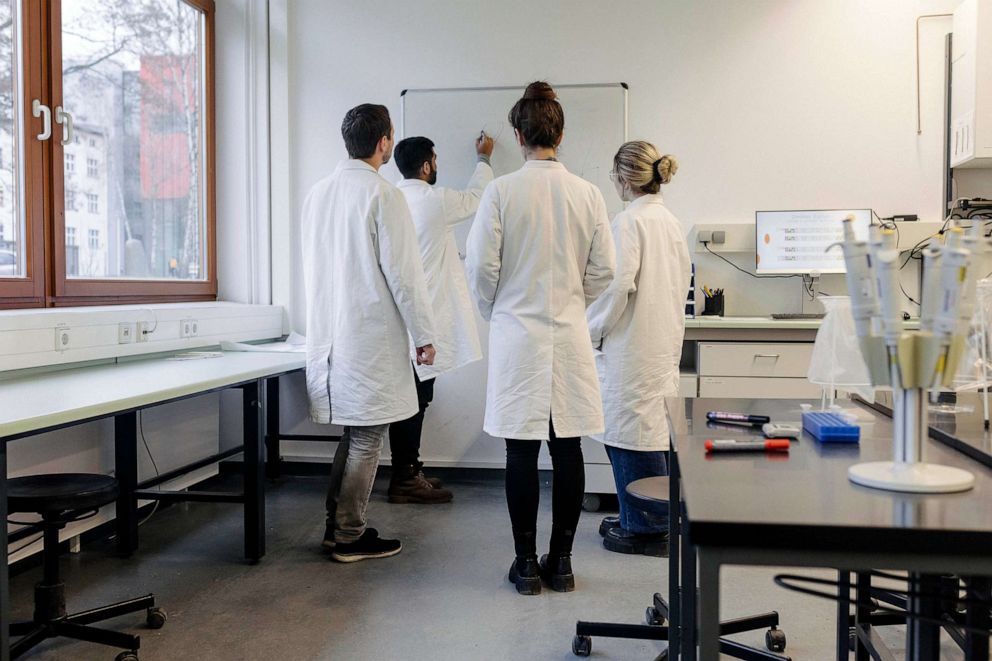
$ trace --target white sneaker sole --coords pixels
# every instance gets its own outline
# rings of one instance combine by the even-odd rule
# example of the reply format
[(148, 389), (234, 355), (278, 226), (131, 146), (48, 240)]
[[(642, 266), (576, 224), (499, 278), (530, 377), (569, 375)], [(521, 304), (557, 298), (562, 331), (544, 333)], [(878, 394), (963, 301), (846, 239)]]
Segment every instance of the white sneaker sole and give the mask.
[(354, 554), (344, 555), (336, 553), (332, 553), (332, 557), (335, 561), (345, 563), (351, 563), (371, 559), (387, 558), (397, 555), (402, 551), (402, 547), (401, 547), (392, 551), (372, 554)]

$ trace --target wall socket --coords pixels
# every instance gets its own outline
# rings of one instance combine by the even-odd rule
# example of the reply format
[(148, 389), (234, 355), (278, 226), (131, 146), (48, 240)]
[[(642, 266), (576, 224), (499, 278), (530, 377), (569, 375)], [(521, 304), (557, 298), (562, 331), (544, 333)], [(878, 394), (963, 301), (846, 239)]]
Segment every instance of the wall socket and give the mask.
[(55, 327), (55, 350), (61, 352), (70, 348), (71, 340), (70, 328), (64, 325), (60, 325)]
[(198, 322), (194, 319), (183, 319), (180, 323), (180, 336), (183, 338), (192, 338), (197, 336), (198, 332)]
[(118, 324), (118, 344), (125, 344), (135, 342), (135, 324), (127, 322), (123, 322)]
[(157, 325), (157, 322), (139, 321), (136, 326), (136, 342), (145, 342), (149, 340), (149, 336), (155, 329)]
[(701, 230), (697, 234), (697, 240), (701, 243), (723, 244), (726, 240), (726, 232), (722, 230), (717, 231)]

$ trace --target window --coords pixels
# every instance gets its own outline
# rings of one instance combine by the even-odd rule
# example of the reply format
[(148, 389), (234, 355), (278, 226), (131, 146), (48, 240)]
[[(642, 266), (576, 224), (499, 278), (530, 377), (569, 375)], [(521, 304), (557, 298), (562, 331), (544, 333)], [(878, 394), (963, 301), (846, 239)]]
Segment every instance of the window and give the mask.
[[(215, 256), (213, 36), (214, 0), (63, 0), (53, 3), (0, 0), (0, 218), (6, 229), (0, 248), (14, 254), (13, 278), (0, 271), (0, 308), (215, 299), (217, 290)], [(32, 114), (29, 101), (36, 99), (53, 111), (60, 106), (74, 121), (52, 124), (52, 138), (37, 140), (43, 121)], [(77, 243), (80, 232), (86, 233), (82, 256)]]
[(5, 225), (2, 223), (0, 223), (0, 244), (2, 244), (5, 240)]

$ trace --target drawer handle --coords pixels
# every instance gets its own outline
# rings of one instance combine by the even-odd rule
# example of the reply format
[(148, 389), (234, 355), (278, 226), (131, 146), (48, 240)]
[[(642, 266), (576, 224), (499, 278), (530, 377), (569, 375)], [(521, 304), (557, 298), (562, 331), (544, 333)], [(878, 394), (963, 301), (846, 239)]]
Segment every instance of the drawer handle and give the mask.
[(771, 358), (776, 359), (780, 358), (780, 354), (755, 354), (753, 359), (764, 358)]

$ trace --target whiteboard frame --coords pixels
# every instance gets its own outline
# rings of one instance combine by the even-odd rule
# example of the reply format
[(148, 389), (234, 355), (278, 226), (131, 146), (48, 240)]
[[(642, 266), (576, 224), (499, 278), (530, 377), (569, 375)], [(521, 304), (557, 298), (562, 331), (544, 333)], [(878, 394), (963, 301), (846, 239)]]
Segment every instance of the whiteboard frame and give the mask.
[[(490, 86), (435, 88), (411, 88), (402, 90), (400, 94), (401, 99), (400, 114), (400, 139), (406, 138), (406, 117), (405, 104), (407, 92), (424, 93), (451, 92), (471, 92), (494, 91), (523, 90), (527, 88), (525, 84), (520, 86)], [(628, 119), (629, 101), (629, 86), (624, 82), (611, 83), (566, 84), (554, 86), (554, 89), (573, 89), (610, 88), (614, 87), (622, 89), (623, 99), (623, 142), (629, 141)]]

